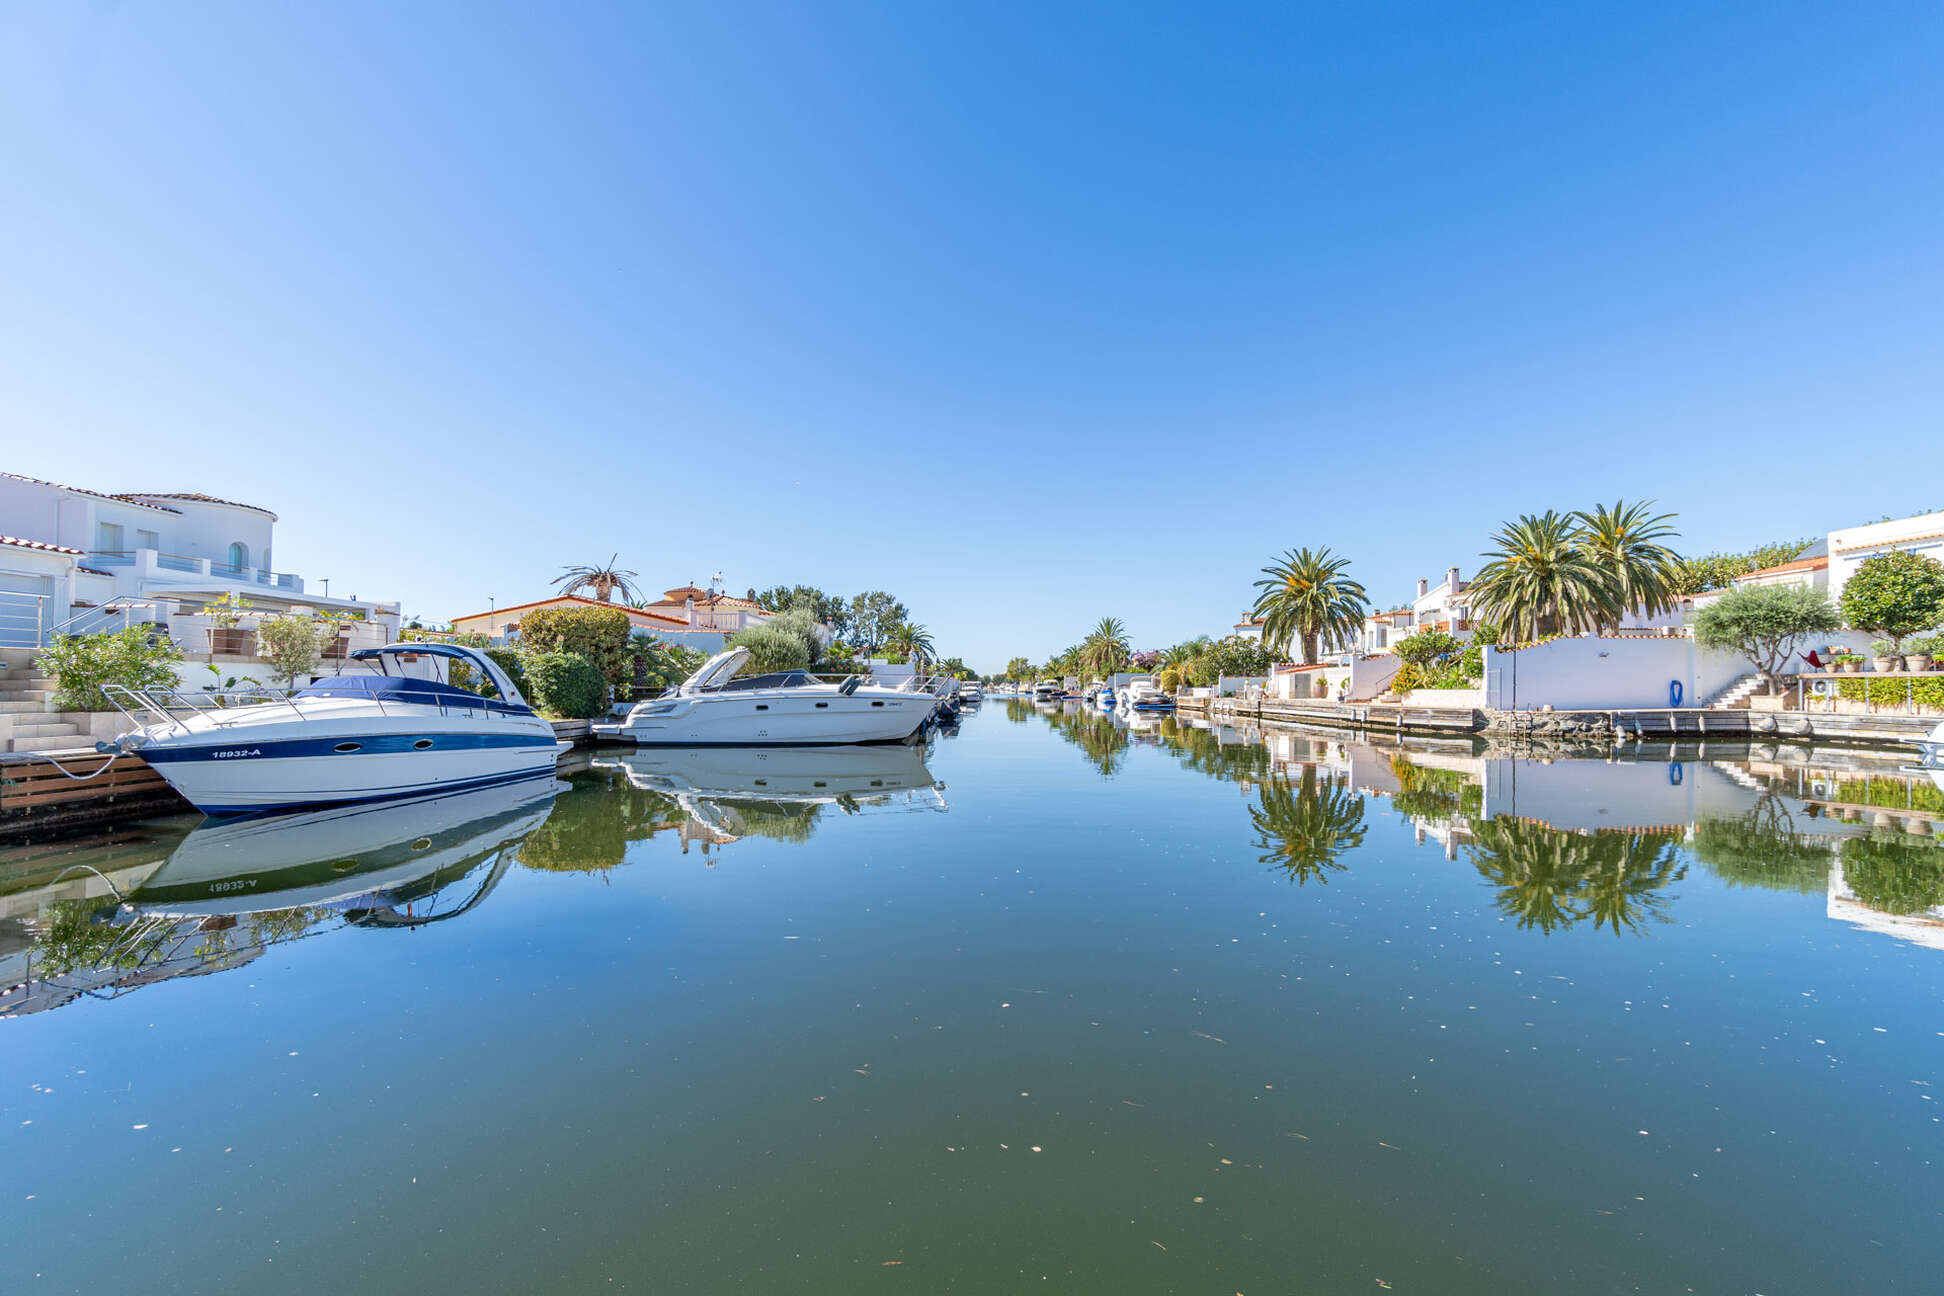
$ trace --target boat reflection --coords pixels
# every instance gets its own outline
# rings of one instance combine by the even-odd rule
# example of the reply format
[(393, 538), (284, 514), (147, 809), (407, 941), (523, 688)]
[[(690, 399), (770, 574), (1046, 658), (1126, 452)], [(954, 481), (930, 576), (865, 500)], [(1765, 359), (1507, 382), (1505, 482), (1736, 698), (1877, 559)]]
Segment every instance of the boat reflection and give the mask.
[(545, 821), (563, 782), (549, 775), (466, 792), (268, 817), (209, 822), (193, 831), (119, 903), (64, 899), (42, 905), (31, 924), (32, 941), (0, 962), (0, 1017), (43, 1011), (82, 997), (112, 998), (145, 985), (188, 975), (204, 975), (253, 962), (271, 946), (342, 926), (379, 927), (421, 926), (459, 916), (481, 902), (504, 876), (519, 842)]
[(593, 769), (621, 774), (631, 788), (664, 797), (679, 814), (668, 817), (682, 826), (684, 843), (697, 838), (707, 849), (754, 835), (798, 842), (810, 837), (825, 810), (832, 807), (848, 815), (881, 810), (947, 810), (942, 790), (925, 764), (927, 748), (918, 744), (862, 746), (758, 748), (643, 748), (593, 761)]

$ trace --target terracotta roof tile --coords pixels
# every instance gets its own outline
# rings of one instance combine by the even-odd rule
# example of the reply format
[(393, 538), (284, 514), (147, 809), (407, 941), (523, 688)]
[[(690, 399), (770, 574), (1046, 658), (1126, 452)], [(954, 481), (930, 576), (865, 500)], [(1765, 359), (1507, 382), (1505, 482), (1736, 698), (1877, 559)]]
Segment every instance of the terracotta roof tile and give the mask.
[(1829, 561), (1826, 556), (1810, 557), (1747, 572), (1734, 578), (1737, 582), (1760, 576), (1783, 574), (1800, 571), (1813, 571), (1826, 569)]
[(274, 519), (276, 515), (270, 510), (257, 506), (224, 499), (201, 493), (187, 492), (132, 492), (113, 495), (112, 498), (133, 503), (141, 503), (156, 499), (172, 499), (196, 502), (219, 504), (247, 509), (268, 515)]
[(127, 498), (123, 496), (113, 495), (65, 484), (15, 473), (0, 471), (0, 477), (85, 495), (96, 498), (134, 504), (139, 507), (147, 507), (161, 512), (176, 513), (181, 511), (170, 507)]
[[(3, 535), (0, 535), (0, 544), (40, 551), (66, 554), (79, 556), (83, 554), (82, 550), (45, 542)], [(4, 474), (10, 477), (14, 474)]]

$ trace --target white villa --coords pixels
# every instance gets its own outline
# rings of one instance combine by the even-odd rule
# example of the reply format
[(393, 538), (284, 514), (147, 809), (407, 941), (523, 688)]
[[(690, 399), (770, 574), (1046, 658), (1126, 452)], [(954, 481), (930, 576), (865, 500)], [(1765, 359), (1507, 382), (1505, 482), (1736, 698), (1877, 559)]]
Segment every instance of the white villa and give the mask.
[(128, 620), (164, 626), (188, 655), (211, 651), (209, 604), (231, 594), (253, 606), (241, 619), (246, 628), (255, 615), (301, 609), (350, 618), (352, 647), (388, 641), (398, 629), (399, 604), (311, 593), (303, 577), (273, 568), (273, 530), (278, 517), (267, 509), (196, 493), (104, 493), (0, 471), (0, 646), (35, 647), (53, 633), (93, 631)]

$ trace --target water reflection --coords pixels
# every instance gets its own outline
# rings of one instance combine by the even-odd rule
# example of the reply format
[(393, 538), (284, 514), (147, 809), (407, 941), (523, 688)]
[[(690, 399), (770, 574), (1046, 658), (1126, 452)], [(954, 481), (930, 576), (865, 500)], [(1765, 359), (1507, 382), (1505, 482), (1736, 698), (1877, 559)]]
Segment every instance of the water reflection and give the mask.
[(1264, 851), (1259, 860), (1299, 886), (1311, 880), (1327, 882), (1327, 871), (1344, 869), (1340, 855), (1364, 843), (1365, 833), (1365, 798), (1333, 780), (1319, 783), (1317, 767), (1305, 764), (1294, 787), (1282, 776), (1261, 785), (1250, 813), (1257, 834), (1256, 845)]
[(619, 774), (626, 788), (655, 797), (661, 808), (652, 816), (636, 816), (632, 822), (651, 833), (663, 826), (676, 827), (685, 847), (698, 841), (705, 851), (751, 836), (798, 842), (808, 840), (827, 810), (853, 815), (869, 811), (946, 809), (942, 788), (928, 770), (924, 746), (891, 744), (870, 746), (774, 748), (645, 748), (594, 761), (594, 769)]
[[(1639, 745), (1605, 759), (1504, 751), (1473, 740), (1415, 740), (1277, 725), (1260, 728), (1172, 716), (1159, 720), (1152, 737), (1186, 769), (1257, 792), (1248, 812), (1262, 861), (1297, 884), (1326, 879), (1367, 836), (1366, 797), (1379, 797), (1454, 862), (1462, 857), (1494, 891), (1493, 904), (1523, 929), (1550, 935), (1575, 927), (1642, 934), (1667, 921), (1690, 863), (1731, 885), (1826, 897), (1829, 916), (1944, 950), (1944, 773), (1904, 767), (1897, 755), (1721, 744)], [(1048, 720), (1108, 775), (1121, 768), (1140, 735), (1100, 717), (1054, 716)]]
[(288, 815), (204, 823), (126, 891), (110, 884), (110, 897), (52, 899), (38, 907), (25, 944), (0, 958), (0, 1015), (22, 1015), (59, 1006), (84, 995), (111, 998), (146, 985), (188, 975), (203, 975), (251, 963), (272, 946), (339, 926), (384, 927), (419, 926), (456, 917), (480, 903), (505, 874), (518, 843), (547, 819), (561, 782), (551, 776), (457, 794)]

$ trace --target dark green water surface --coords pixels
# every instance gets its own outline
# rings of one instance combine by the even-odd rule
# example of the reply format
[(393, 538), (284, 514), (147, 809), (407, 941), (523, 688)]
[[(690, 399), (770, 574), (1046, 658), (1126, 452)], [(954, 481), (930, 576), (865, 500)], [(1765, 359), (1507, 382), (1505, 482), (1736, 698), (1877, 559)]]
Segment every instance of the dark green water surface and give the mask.
[(0, 1292), (529, 1292), (1833, 1293), (1944, 1290), (1944, 788), (1888, 754), (1663, 746), (1608, 760), (1535, 759), (1462, 743), (1359, 743), (1334, 734), (1242, 731), (992, 702), (925, 752), (600, 753), (560, 781), (415, 805), (236, 826), (163, 819), (105, 836), (0, 849)]

